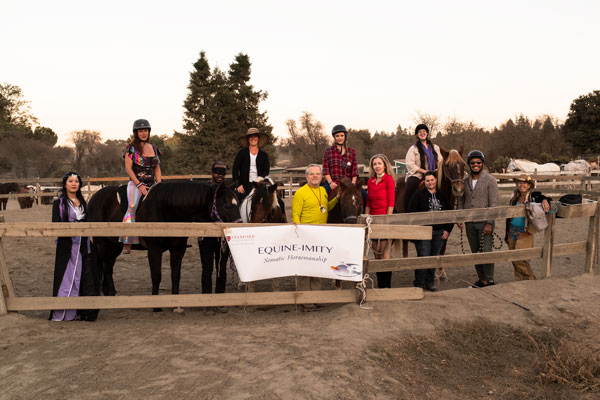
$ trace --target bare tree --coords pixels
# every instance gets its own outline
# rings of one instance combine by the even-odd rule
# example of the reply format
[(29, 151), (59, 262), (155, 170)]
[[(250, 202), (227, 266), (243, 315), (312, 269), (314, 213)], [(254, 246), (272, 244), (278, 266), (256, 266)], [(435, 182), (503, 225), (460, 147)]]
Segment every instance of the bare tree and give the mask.
[(79, 131), (70, 132), (70, 141), (75, 146), (74, 157), (74, 169), (81, 174), (88, 173), (91, 166), (87, 165), (87, 162), (100, 146), (102, 142), (101, 134), (98, 131), (83, 130)]
[(422, 123), (426, 125), (429, 129), (431, 137), (435, 137), (439, 133), (441, 132), (441, 119), (439, 116), (422, 112), (418, 109), (415, 114), (412, 118), (415, 125)]
[(329, 144), (329, 138), (324, 134), (322, 123), (313, 119), (313, 115), (305, 111), (301, 116), (299, 120), (299, 127), (293, 119), (287, 120), (286, 123), (290, 137), (285, 141), (284, 145), (288, 150), (292, 158), (292, 164), (297, 165), (303, 165), (320, 162), (322, 159), (323, 152)]

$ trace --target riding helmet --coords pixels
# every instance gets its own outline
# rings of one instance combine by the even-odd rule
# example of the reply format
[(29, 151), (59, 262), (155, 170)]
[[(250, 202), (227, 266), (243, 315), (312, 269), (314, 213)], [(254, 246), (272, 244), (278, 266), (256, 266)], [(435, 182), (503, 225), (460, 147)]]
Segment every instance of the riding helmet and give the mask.
[(133, 122), (133, 132), (135, 133), (137, 130), (142, 129), (148, 129), (149, 133), (151, 131), (151, 127), (149, 122), (145, 119), (139, 119)]
[(415, 129), (415, 134), (416, 136), (421, 129), (427, 130), (426, 131), (428, 135), (429, 133), (429, 129), (426, 124), (420, 123), (422, 124), (418, 124)]
[(481, 151), (477, 150), (472, 150), (472, 151), (468, 153), (467, 159), (467, 163), (470, 163), (471, 160), (477, 158), (477, 159), (481, 159), (482, 162), (485, 163), (485, 159), (484, 155)]
[(347, 137), (348, 132), (344, 125), (338, 124), (339, 125), (335, 125), (332, 130), (332, 133), (333, 137), (336, 133), (343, 132), (344, 132)]

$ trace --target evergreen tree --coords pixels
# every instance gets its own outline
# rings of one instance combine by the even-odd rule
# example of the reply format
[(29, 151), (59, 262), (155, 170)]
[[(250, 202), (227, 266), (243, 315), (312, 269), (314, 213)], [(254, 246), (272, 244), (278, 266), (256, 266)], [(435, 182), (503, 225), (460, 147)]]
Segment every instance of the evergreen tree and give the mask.
[(577, 151), (584, 153), (596, 153), (600, 152), (600, 90), (596, 90), (591, 93), (579, 97), (572, 102), (568, 116), (562, 131), (564, 137), (573, 147)]
[[(266, 113), (259, 113), (259, 103), (267, 97), (267, 93), (255, 90), (249, 83), (251, 70), (251, 65), (248, 56), (241, 53), (236, 56), (227, 74), (216, 67), (211, 71), (205, 52), (201, 52), (190, 75), (189, 92), (184, 102), (184, 135), (178, 135), (178, 146), (173, 158), (172, 173), (191, 173), (208, 172), (212, 162), (218, 159), (225, 161), (231, 168), (235, 155), (239, 149), (237, 138), (251, 127), (255, 127), (271, 136), (272, 127), (268, 125)], [(263, 150), (272, 153), (272, 145)], [(274, 163), (274, 155), (270, 154), (271, 165)]]

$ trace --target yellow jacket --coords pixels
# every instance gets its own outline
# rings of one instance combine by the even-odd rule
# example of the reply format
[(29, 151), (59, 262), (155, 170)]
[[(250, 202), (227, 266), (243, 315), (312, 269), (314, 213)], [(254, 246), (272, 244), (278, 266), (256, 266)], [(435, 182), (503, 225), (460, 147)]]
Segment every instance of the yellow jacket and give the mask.
[[(294, 223), (313, 224), (326, 224), (327, 220), (328, 212), (331, 211), (338, 201), (337, 196), (329, 202), (326, 190), (321, 186), (316, 189), (311, 188), (307, 183), (294, 194), (292, 205), (292, 220)], [(321, 212), (320, 208), (321, 204), (326, 210), (326, 212)]]

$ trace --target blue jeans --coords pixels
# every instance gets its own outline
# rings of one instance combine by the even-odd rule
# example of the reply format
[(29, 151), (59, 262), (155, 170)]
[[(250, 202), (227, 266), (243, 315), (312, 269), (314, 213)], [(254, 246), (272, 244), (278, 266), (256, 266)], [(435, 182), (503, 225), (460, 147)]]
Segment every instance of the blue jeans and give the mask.
[[(445, 241), (442, 237), (444, 229), (432, 230), (432, 240), (418, 240), (414, 241), (418, 257), (433, 256), (439, 255)], [(429, 268), (427, 269), (421, 269), (415, 270), (415, 279), (412, 286), (424, 288), (431, 287), (434, 285), (435, 272), (435, 268)]]
[[(485, 221), (481, 222), (469, 222), (465, 223), (467, 236), (472, 253), (476, 253), (480, 252), (480, 242), (486, 223)], [(475, 264), (477, 274), (480, 281), (494, 281), (494, 263), (488, 263), (486, 264)], [(492, 234), (482, 236), (484, 237), (483, 244), (483, 252), (492, 252)], [(494, 224), (492, 224), (492, 231), (494, 228)]]

